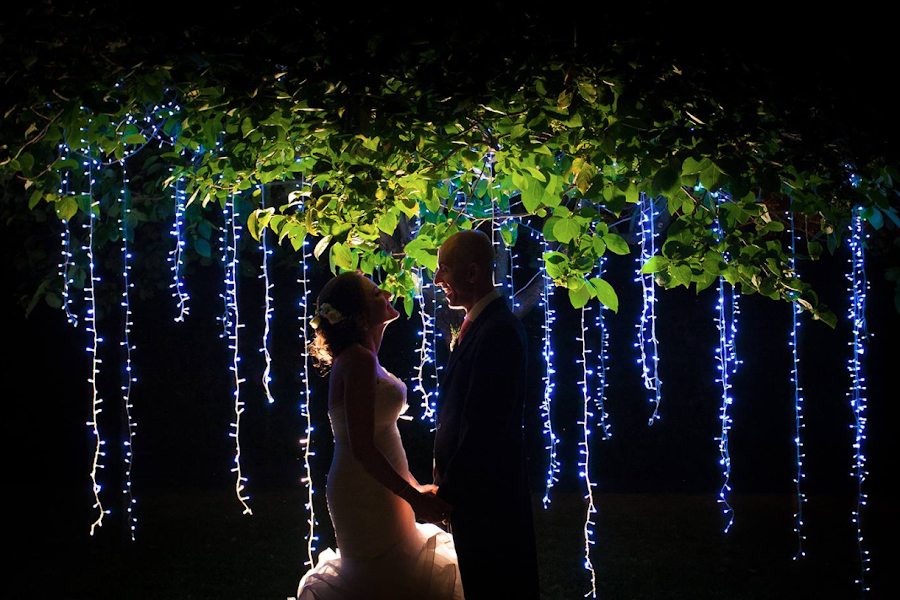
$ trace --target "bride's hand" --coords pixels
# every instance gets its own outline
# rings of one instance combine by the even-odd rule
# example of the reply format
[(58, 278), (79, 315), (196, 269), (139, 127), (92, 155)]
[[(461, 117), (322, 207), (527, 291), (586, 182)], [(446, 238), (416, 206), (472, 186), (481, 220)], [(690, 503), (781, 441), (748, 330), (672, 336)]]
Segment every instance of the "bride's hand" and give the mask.
[[(452, 511), (452, 506), (439, 497), (432, 491), (421, 493), (410, 494), (407, 500), (413, 509), (417, 517), (423, 521), (437, 523), (446, 521)], [(437, 486), (428, 485), (422, 487), (437, 489)]]
[(438, 489), (438, 486), (431, 484), (427, 484), (425, 485), (421, 485), (415, 486), (418, 491), (423, 494), (430, 494), (435, 495)]

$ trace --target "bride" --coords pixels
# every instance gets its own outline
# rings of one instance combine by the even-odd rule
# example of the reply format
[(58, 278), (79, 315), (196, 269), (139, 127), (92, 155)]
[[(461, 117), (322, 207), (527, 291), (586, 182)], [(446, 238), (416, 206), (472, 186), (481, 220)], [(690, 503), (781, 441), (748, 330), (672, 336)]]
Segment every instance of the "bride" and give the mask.
[(380, 366), (377, 357), (385, 327), (400, 316), (391, 303), (392, 296), (359, 272), (346, 272), (327, 282), (318, 298), (316, 315), (310, 324), (316, 329), (316, 337), (310, 348), (312, 355), (331, 369), (328, 399), (328, 410), (335, 441), (334, 456), (328, 476), (326, 490), (328, 506), (337, 541), (338, 551), (327, 549), (318, 556), (318, 563), (300, 579), (297, 600), (377, 600), (381, 598), (420, 600), (462, 600), (463, 594), (452, 536), (435, 525), (416, 523), (416, 515), (422, 520), (440, 522), (448, 518), (451, 507), (436, 495), (434, 485), (420, 485), (410, 472), (396, 421), (407, 408), (405, 384)]

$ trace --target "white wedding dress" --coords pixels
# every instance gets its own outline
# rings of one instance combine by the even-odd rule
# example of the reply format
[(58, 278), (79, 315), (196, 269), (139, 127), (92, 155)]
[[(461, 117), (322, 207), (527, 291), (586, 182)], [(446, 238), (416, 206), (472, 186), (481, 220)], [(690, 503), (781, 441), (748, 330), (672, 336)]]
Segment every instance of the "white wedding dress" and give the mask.
[[(319, 554), (317, 564), (304, 575), (298, 587), (296, 600), (463, 600), (463, 592), (452, 536), (434, 524), (417, 524), (410, 505), (372, 478), (352, 455), (349, 444), (346, 421), (342, 405), (336, 405), (329, 412), (335, 443), (335, 449), (326, 487), (328, 506), (337, 540), (338, 550), (326, 549)], [(406, 410), (406, 385), (386, 370), (388, 377), (377, 378), (375, 397), (375, 443), (398, 473), (406, 478), (410, 472), (396, 421)]]

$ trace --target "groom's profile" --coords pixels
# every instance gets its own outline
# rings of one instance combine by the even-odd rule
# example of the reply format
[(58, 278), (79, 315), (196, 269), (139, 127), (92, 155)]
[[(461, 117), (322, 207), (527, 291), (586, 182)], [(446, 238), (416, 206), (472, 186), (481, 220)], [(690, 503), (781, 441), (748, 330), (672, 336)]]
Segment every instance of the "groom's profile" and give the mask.
[(443, 378), (435, 441), (434, 480), (438, 495), (453, 507), (450, 519), (466, 600), (509, 598), (536, 600), (539, 596), (538, 573), (523, 435), (523, 417), (525, 390), (526, 340), (524, 328), (493, 284), (494, 248), (489, 238), (479, 231), (462, 231), (448, 238), (440, 247), (434, 282), (444, 290), (450, 308), (465, 309), (466, 315)]

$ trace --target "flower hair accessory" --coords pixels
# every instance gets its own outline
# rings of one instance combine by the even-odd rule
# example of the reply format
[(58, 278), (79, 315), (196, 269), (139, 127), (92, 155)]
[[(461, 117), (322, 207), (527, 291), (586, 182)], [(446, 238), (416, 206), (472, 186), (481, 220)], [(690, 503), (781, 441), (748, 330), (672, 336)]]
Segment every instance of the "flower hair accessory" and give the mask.
[(316, 310), (316, 316), (311, 320), (310, 325), (317, 330), (321, 323), (321, 319), (326, 318), (332, 326), (342, 321), (344, 317), (340, 312), (328, 303), (324, 303)]

